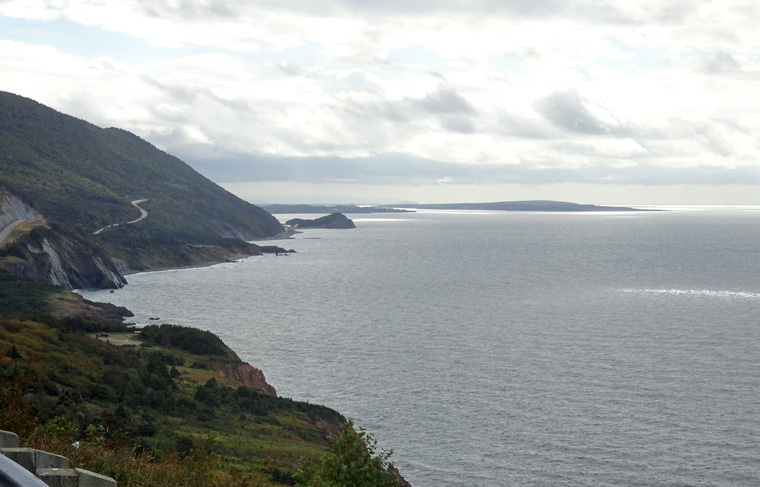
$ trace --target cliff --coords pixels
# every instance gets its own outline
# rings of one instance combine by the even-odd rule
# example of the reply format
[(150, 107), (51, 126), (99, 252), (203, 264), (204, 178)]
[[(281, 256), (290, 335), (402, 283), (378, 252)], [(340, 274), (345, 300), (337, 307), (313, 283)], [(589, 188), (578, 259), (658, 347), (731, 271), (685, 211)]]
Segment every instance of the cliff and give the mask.
[(0, 267), (14, 274), (30, 278), (37, 281), (46, 282), (69, 289), (98, 288), (113, 289), (125, 286), (127, 281), (121, 274), (109, 256), (92, 254), (92, 249), (71, 237), (55, 231), (35, 233), (13, 244), (10, 254), (16, 258), (0, 261)]
[(19, 221), (35, 220), (44, 221), (44, 217), (39, 212), (22, 202), (18, 197), (7, 191), (0, 191), (0, 230), (13, 223)]
[(311, 220), (297, 218), (289, 220), (285, 223), (287, 225), (301, 229), (314, 228), (339, 229), (349, 229), (356, 228), (354, 222), (341, 213), (332, 213), (332, 214)]
[[(5, 316), (0, 306), (0, 383), (4, 384), (0, 404), (0, 426), (18, 432), (23, 442), (45, 439), (64, 449), (47, 449), (68, 457), (80, 467), (114, 477), (122, 485), (261, 485), (282, 486), (293, 485), (300, 459), (317, 459), (328, 450), (330, 434), (342, 427), (346, 418), (326, 407), (274, 396), (273, 390), (262, 391), (263, 375), (248, 364), (234, 362), (221, 340), (199, 330), (165, 326), (155, 338), (173, 343), (168, 349), (152, 342), (142, 345), (125, 325), (108, 325), (68, 318), (19, 319)], [(147, 455), (134, 455), (149, 448), (151, 465), (134, 469), (129, 481), (123, 476), (125, 468)], [(159, 482), (150, 475), (163, 465), (167, 465)], [(213, 354), (188, 351), (199, 347), (197, 338), (206, 336), (199, 343)], [(220, 374), (213, 365), (218, 361), (227, 363)], [(95, 332), (108, 332), (108, 338), (94, 339)]]
[[(207, 179), (177, 158), (160, 150), (131, 133), (115, 128), (104, 129), (46, 107), (32, 100), (0, 91), (0, 247), (6, 238), (13, 234), (13, 254), (0, 248), (0, 266), (12, 272), (72, 289), (85, 287), (114, 288), (126, 284), (122, 274), (135, 271), (213, 264), (261, 253), (260, 249), (247, 241), (274, 236), (284, 231), (282, 225), (271, 214), (235, 196)], [(24, 234), (44, 224), (48, 232), (29, 240)]]
[[(42, 214), (22, 201), (9, 191), (3, 191), (0, 195), (0, 268), (17, 275), (60, 286), (68, 289), (83, 288), (119, 288), (125, 285), (126, 281), (112, 258), (85, 239), (54, 224), (48, 224)], [(35, 223), (26, 229), (17, 231), (17, 236), (11, 240), (11, 232), (1, 232), (23, 222)]]
[(235, 363), (228, 363), (224, 362), (215, 364), (214, 368), (216, 372), (223, 377), (237, 382), (253, 389), (261, 391), (274, 396), (277, 395), (275, 388), (267, 383), (263, 373), (260, 369), (256, 368), (245, 362)]

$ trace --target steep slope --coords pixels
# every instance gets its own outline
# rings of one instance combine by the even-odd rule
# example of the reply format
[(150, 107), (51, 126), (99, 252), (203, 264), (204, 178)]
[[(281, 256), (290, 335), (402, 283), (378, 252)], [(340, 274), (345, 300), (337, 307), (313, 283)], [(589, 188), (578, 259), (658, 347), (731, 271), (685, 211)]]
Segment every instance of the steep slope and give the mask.
[[(111, 254), (126, 262), (127, 267), (135, 270), (224, 260), (224, 255), (242, 255), (255, 253), (255, 249), (242, 249), (239, 241), (271, 236), (283, 231), (280, 223), (267, 212), (238, 198), (207, 179), (178, 159), (163, 152), (131, 133), (115, 128), (103, 129), (46, 107), (32, 100), (0, 91), (0, 188), (24, 201), (49, 222), (57, 223), (67, 230), (99, 243)], [(140, 207), (150, 215), (138, 223), (123, 225), (139, 218), (142, 213), (130, 202), (143, 199)], [(207, 246), (219, 246), (220, 251), (207, 251)], [(93, 232), (108, 227), (93, 237)]]
[(41, 214), (11, 193), (0, 189), (0, 268), (21, 276), (71, 289), (78, 288), (121, 288), (126, 282), (113, 258), (97, 243), (84, 238), (56, 223), (48, 223)]
[[(116, 478), (119, 486), (134, 485), (294, 485), (293, 476), (301, 459), (316, 459), (328, 450), (330, 437), (345, 425), (345, 418), (333, 409), (277, 396), (260, 371), (237, 358), (225, 345), (221, 354), (199, 348), (220, 339), (206, 331), (166, 325), (158, 328), (174, 335), (169, 346), (158, 345), (121, 325), (107, 325), (75, 318), (20, 318), (5, 316), (0, 313), (0, 426), (17, 432), (25, 443), (48, 435), (58, 448), (47, 450), (66, 455), (77, 466)], [(130, 472), (123, 469), (125, 457), (114, 458), (121, 448), (128, 458), (150, 458), (154, 466), (178, 457), (185, 457), (193, 450), (201, 452), (208, 468), (203, 471), (215, 482), (201, 483), (199, 478), (179, 483), (182, 470), (169, 471), (165, 483), (155, 483), (155, 478), (139, 480), (148, 469)], [(90, 461), (74, 454), (90, 445), (102, 451)], [(199, 350), (189, 351), (181, 344), (188, 336)], [(108, 338), (96, 339), (93, 332), (107, 332)], [(254, 372), (260, 382), (243, 382)], [(239, 378), (228, 372), (242, 370)]]

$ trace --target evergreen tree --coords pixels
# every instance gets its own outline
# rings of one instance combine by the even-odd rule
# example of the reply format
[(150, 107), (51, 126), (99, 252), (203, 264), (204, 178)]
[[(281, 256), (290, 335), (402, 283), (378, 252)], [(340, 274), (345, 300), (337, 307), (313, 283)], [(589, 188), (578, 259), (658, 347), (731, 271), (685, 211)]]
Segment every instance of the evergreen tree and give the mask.
[(389, 460), (392, 452), (383, 450), (377, 453), (376, 442), (373, 436), (362, 428), (356, 431), (352, 421), (348, 421), (339, 435), (333, 438), (330, 452), (321, 458), (319, 463), (308, 466), (302, 466), (296, 473), (295, 477), (298, 487), (400, 487), (400, 477)]

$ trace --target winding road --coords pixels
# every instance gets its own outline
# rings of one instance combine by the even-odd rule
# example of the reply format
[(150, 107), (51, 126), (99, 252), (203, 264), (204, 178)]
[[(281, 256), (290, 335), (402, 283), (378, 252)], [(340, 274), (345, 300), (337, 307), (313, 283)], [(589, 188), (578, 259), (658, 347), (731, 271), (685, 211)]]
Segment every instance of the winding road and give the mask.
[(6, 225), (4, 228), (0, 229), (0, 246), (4, 242), (15, 228), (27, 220), (15, 220)]
[[(148, 212), (142, 208), (138, 206), (140, 204), (144, 202), (148, 201), (148, 199), (139, 199), (131, 202), (132, 205), (139, 209), (141, 214), (139, 218), (125, 223), (123, 224), (133, 224), (138, 222), (144, 219), (148, 216)], [(104, 230), (108, 228), (115, 227), (120, 225), (119, 223), (115, 223), (102, 228), (92, 233), (96, 235), (100, 233)]]

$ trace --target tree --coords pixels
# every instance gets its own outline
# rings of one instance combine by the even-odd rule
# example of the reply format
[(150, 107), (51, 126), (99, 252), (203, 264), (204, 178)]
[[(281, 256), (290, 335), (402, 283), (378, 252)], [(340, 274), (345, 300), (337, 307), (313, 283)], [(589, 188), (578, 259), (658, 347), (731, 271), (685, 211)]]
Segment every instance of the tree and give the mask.
[(330, 452), (321, 458), (319, 462), (311, 465), (301, 466), (295, 475), (298, 487), (399, 487), (401, 478), (389, 460), (392, 452), (383, 450), (377, 452), (376, 441), (372, 434), (368, 433), (361, 427), (358, 432), (354, 429), (353, 421), (348, 421), (344, 426), (342, 432), (332, 439)]

